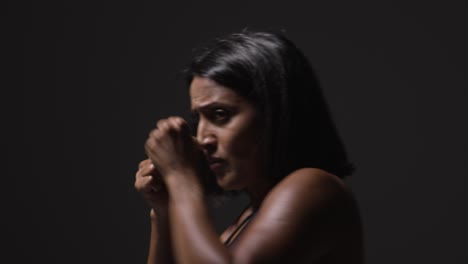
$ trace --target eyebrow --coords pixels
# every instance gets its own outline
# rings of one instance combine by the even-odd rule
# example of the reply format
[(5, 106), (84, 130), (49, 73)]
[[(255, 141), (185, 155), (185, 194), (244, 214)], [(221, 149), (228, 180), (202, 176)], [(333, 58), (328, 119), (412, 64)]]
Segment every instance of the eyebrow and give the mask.
[(224, 103), (216, 102), (211, 102), (213, 103), (208, 103), (199, 107), (193, 108), (191, 110), (192, 113), (201, 112), (215, 108), (219, 107), (226, 108), (232, 108), (232, 106), (228, 104)]

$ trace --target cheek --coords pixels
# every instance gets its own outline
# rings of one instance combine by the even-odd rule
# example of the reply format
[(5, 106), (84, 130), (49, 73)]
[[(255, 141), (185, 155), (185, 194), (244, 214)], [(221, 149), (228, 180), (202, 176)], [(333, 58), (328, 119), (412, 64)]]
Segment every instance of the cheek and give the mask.
[(233, 158), (244, 161), (250, 160), (254, 158), (258, 154), (260, 139), (258, 131), (251, 129), (247, 129), (249, 130), (240, 131), (234, 134), (227, 140), (226, 149), (230, 154)]

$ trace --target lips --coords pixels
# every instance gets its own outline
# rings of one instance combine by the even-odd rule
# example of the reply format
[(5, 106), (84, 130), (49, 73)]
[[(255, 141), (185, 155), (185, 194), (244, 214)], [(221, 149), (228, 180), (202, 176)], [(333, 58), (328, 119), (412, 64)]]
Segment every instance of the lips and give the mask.
[(207, 158), (210, 169), (214, 171), (218, 170), (225, 164), (225, 160), (221, 158), (211, 156), (207, 157)]

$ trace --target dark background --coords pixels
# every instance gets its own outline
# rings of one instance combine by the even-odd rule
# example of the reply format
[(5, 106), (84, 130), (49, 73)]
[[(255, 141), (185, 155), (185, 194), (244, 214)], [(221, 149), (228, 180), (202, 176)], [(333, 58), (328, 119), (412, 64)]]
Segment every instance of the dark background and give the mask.
[[(250, 1), (203, 1), (163, 3), (159, 1), (64, 1), (60, 2), (24, 1), (6, 2), (1, 9), (2, 75), (1, 101), (2, 143), (2, 239), (7, 242), (2, 246), (1, 263), (145, 263), (149, 234), (148, 208), (132, 186), (138, 162), (144, 158), (143, 144), (149, 131), (158, 119), (171, 115), (184, 115), (188, 109), (186, 89), (176, 75), (190, 59), (192, 49), (211, 38), (247, 27), (254, 29), (282, 29), (307, 55), (316, 69), (336, 122), (357, 172), (347, 180), (359, 201), (365, 227), (367, 263), (468, 263), (467, 193), (468, 135), (467, 19), (468, 7), (466, 1), (351, 1)], [(222, 228), (233, 220), (242, 202), (234, 200), (235, 210), (219, 209), (216, 214), (217, 229)]]

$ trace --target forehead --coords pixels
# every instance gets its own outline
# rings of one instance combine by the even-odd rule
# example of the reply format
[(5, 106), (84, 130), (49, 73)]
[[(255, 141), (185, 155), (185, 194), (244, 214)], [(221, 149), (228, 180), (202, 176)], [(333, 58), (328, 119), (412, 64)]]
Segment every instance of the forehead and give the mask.
[(213, 103), (230, 104), (243, 104), (246, 100), (241, 97), (238, 93), (231, 89), (223, 86), (207, 78), (199, 77), (194, 77), (190, 86), (190, 93), (191, 105), (192, 109), (199, 108)]

